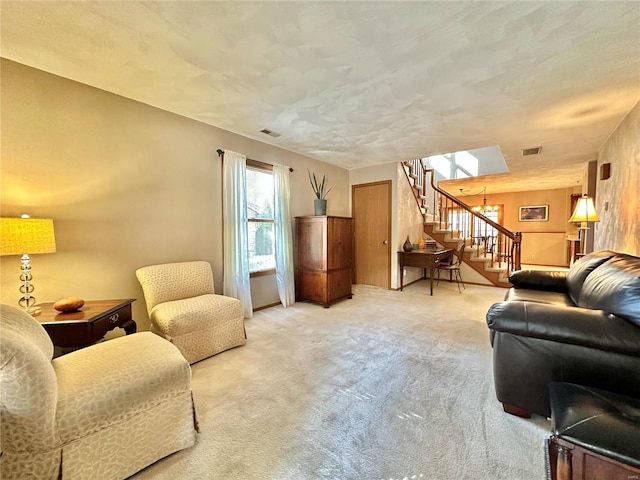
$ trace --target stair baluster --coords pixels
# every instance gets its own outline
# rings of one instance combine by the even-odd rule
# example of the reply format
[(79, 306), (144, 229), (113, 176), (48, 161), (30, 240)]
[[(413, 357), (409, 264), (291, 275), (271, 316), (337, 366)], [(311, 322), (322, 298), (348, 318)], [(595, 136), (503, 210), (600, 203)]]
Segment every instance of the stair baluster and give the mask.
[[(441, 235), (440, 242), (456, 243), (455, 248), (459, 246), (461, 241), (465, 243), (466, 251), (470, 254), (463, 261), (487, 278), (495, 285), (505, 287), (509, 285), (505, 280), (511, 272), (520, 268), (522, 233), (512, 232), (481, 214), (472, 210), (468, 205), (436, 186), (434, 182), (434, 171), (425, 167), (421, 159), (414, 159), (403, 163), (408, 180), (413, 187), (414, 196), (425, 221), (425, 233)], [(475, 266), (478, 261), (488, 264), (489, 271)], [(503, 271), (502, 281), (497, 281), (496, 268)], [(432, 206), (427, 203), (428, 198), (432, 198)], [(429, 186), (432, 190), (433, 195), (426, 191)], [(428, 183), (426, 175), (431, 175)], [(494, 236), (490, 233), (494, 231), (498, 233)]]

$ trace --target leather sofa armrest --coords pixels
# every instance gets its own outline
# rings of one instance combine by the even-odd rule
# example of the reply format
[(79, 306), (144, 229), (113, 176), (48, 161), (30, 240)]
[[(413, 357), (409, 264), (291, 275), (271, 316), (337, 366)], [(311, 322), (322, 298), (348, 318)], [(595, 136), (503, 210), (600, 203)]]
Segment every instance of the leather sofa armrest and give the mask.
[(522, 301), (520, 302), (502, 302), (492, 305), (487, 314), (487, 323), (491, 331), (491, 338), (495, 338), (496, 332), (504, 332), (522, 336), (588, 347), (640, 357), (640, 329), (632, 323), (615, 315), (606, 313), (601, 310), (594, 310), (575, 307), (569, 307)]
[(563, 292), (567, 292), (567, 282), (566, 284), (567, 275), (567, 271), (549, 271), (527, 270), (520, 270), (512, 272), (509, 277), (509, 281), (515, 288), (526, 288), (551, 291)]

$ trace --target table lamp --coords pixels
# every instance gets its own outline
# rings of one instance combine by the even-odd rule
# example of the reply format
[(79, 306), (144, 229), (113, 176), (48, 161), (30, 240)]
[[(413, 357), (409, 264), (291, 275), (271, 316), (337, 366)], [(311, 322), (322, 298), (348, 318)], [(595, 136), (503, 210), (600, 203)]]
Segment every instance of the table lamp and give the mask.
[(580, 223), (579, 232), (579, 236), (581, 243), (582, 254), (585, 254), (586, 246), (586, 232), (589, 228), (586, 222), (598, 222), (600, 221), (595, 210), (593, 199), (586, 194), (584, 194), (579, 200), (569, 221), (571, 223)]
[(53, 224), (52, 219), (42, 219), (30, 218), (26, 214), (19, 218), (0, 218), (0, 255), (21, 255), (21, 272), (20, 279), (22, 283), (19, 289), (23, 296), (19, 300), (19, 305), (32, 315), (40, 314), (40, 308), (34, 307), (35, 299), (31, 294), (34, 290), (30, 268), (30, 254), (54, 253), (56, 249)]

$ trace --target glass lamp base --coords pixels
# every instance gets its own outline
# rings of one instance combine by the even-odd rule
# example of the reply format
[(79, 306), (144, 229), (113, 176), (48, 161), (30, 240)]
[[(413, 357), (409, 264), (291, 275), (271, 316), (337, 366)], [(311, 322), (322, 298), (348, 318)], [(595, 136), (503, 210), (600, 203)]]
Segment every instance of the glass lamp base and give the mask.
[(27, 309), (24, 310), (32, 316), (35, 316), (33, 317), (40, 315), (42, 311), (42, 308), (40, 307), (31, 307)]
[(28, 254), (24, 254), (21, 258), (21, 272), (20, 279), (22, 283), (19, 290), (23, 295), (23, 297), (19, 299), (18, 304), (28, 313), (33, 316), (39, 315), (41, 312), (41, 307), (35, 306), (36, 300), (31, 294), (34, 290), (34, 286), (31, 282), (32, 278), (30, 271), (30, 258)]

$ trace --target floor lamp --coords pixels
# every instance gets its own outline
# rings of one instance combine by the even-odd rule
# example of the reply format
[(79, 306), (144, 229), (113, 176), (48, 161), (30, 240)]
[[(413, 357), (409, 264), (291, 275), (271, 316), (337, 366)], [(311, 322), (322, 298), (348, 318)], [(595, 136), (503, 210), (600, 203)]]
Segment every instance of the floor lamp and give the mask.
[(0, 230), (1, 234), (0, 245), (0, 255), (21, 255), (21, 272), (20, 279), (22, 283), (19, 289), (23, 296), (18, 303), (25, 311), (33, 315), (40, 313), (40, 308), (34, 306), (36, 300), (31, 294), (34, 290), (32, 279), (30, 261), (30, 254), (54, 253), (56, 249), (53, 224), (52, 219), (42, 219), (30, 218), (26, 215), (20, 218), (0, 218)]
[(581, 252), (583, 256), (586, 252), (586, 236), (588, 228), (588, 222), (598, 222), (600, 221), (595, 210), (593, 199), (586, 194), (584, 194), (578, 201), (571, 217), (569, 220), (570, 223), (580, 223), (579, 232), (579, 236), (581, 244)]

